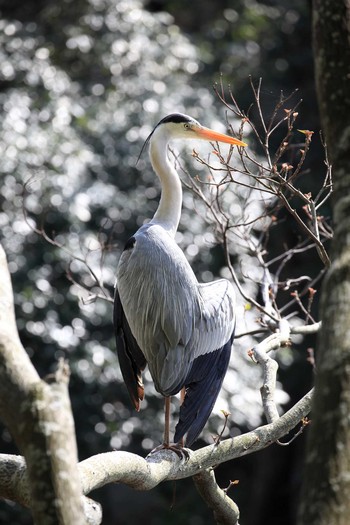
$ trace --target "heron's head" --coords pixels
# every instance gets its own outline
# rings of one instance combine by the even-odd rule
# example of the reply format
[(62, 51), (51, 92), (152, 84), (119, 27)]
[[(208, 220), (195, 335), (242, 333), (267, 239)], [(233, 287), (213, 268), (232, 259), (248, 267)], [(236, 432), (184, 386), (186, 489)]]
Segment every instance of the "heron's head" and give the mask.
[(154, 133), (163, 133), (168, 135), (169, 140), (178, 138), (185, 139), (198, 139), (216, 142), (221, 142), (244, 147), (248, 145), (246, 143), (234, 137), (217, 132), (203, 126), (195, 119), (187, 115), (179, 113), (174, 113), (167, 116), (160, 121), (154, 129), (151, 135)]
[(197, 139), (216, 142), (221, 142), (242, 147), (248, 146), (246, 143), (234, 137), (217, 132), (203, 126), (195, 119), (187, 115), (179, 113), (173, 113), (163, 118), (155, 127), (146, 140), (142, 148), (139, 158), (147, 144), (152, 140), (157, 141), (167, 142), (173, 139)]

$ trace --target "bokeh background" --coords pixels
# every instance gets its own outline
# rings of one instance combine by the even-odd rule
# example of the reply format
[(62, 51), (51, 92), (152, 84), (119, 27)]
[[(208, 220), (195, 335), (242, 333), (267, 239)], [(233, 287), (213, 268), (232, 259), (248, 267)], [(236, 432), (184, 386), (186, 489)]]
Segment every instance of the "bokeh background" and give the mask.
[[(163, 403), (146, 374), (147, 398), (139, 415), (132, 410), (118, 368), (114, 347), (111, 303), (102, 299), (88, 302), (86, 289), (97, 292), (89, 267), (104, 284), (106, 293), (112, 295), (117, 261), (126, 239), (155, 212), (160, 190), (145, 153), (136, 165), (143, 141), (160, 118), (173, 111), (186, 112), (208, 126), (223, 130), (227, 112), (212, 90), (216, 81), (232, 89), (241, 107), (247, 110), (252, 102), (249, 75), (256, 82), (263, 77), (263, 108), (269, 116), (282, 91), (287, 95), (297, 88), (303, 101), (299, 108), (298, 128), (320, 130), (313, 75), (310, 1), (297, 0), (291, 4), (278, 0), (259, 2), (252, 0), (143, 0), (26, 0), (0, 0), (0, 216), (1, 236), (12, 273), (18, 324), (22, 341), (41, 376), (51, 371), (60, 356), (68, 359), (72, 370), (70, 388), (80, 459), (112, 449), (128, 450), (144, 455), (162, 441)], [(294, 525), (300, 487), (305, 435), (286, 447), (271, 446), (266, 451), (222, 465), (216, 471), (218, 482), (223, 488), (233, 479), (240, 480), (231, 493), (240, 507), (242, 525)], [(132, 525), (146, 520), (150, 525), (175, 524), (201, 525), (213, 522), (211, 515), (190, 480), (164, 484), (148, 493), (139, 493), (118, 485), (108, 486), (91, 495), (103, 504), (105, 525)], [(251, 339), (237, 341), (221, 399), (197, 446), (208, 443), (221, 428), (220, 407), (232, 412), (228, 432), (232, 435), (249, 430), (263, 422), (258, 391), (260, 372), (246, 356)], [(186, 191), (178, 239), (200, 280), (206, 281), (225, 274), (223, 253), (210, 227), (194, 205), (192, 195)], [(307, 349), (316, 345), (311, 336), (280, 355), (279, 401), (285, 410), (305, 393), (313, 380)], [(0, 502), (0, 524), (25, 525), (32, 522), (29, 512), (10, 502)], [(316, 140), (306, 162), (313, 185), (322, 179), (322, 151)], [(296, 236), (295, 226), (286, 219), (278, 235), (272, 236), (271, 253), (278, 252), (281, 242)], [(0, 427), (1, 452), (18, 452), (6, 428)], [(306, 274), (319, 263), (310, 252), (297, 262)], [(190, 156), (190, 148), (183, 156), (192, 174), (204, 169)], [(37, 233), (43, 229), (56, 243), (50, 243)]]

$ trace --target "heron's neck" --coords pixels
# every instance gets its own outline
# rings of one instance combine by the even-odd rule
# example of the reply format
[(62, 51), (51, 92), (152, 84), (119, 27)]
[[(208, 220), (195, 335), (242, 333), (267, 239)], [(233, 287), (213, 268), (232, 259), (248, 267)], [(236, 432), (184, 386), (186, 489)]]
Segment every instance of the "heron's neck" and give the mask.
[(162, 189), (161, 196), (158, 208), (151, 222), (161, 225), (173, 237), (175, 236), (178, 226), (181, 214), (182, 200), (182, 188), (180, 179), (175, 169), (169, 161), (167, 156), (168, 138), (157, 135), (156, 140), (151, 140), (150, 147), (150, 157), (153, 168), (160, 180)]

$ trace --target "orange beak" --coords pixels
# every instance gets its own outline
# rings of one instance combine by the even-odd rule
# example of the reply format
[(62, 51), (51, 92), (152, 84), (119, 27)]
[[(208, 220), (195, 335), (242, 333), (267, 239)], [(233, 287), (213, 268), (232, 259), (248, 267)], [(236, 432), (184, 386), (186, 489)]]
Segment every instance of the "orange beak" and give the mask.
[(217, 132), (205, 127), (201, 127), (193, 130), (198, 138), (211, 141), (218, 142), (226, 143), (243, 147), (245, 147), (248, 145), (246, 143), (240, 140), (230, 136)]

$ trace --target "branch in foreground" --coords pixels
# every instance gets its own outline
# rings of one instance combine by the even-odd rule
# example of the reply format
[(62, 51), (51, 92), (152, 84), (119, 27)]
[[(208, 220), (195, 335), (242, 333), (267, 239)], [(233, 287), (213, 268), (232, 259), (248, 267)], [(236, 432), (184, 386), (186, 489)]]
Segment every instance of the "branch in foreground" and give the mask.
[(28, 483), (29, 487), (32, 514), (36, 525), (48, 525), (61, 523), (79, 525), (86, 524), (83, 509), (79, 479), (76, 468), (77, 454), (73, 420), (68, 392), (68, 368), (62, 361), (56, 373), (52, 375), (49, 382), (41, 380), (31, 362), (20, 341), (15, 321), (12, 286), (4, 251), (0, 246), (0, 325), (0, 416), (12, 434), (20, 450), (26, 458)]
[(270, 445), (291, 431), (311, 411), (312, 391), (310, 391), (287, 412), (276, 421), (240, 436), (222, 441), (219, 445), (209, 445), (191, 453), (189, 460), (184, 463), (172, 451), (162, 450), (149, 456), (145, 459), (132, 453), (115, 451), (96, 455), (81, 462), (79, 466), (84, 494), (112, 482), (122, 482), (138, 490), (149, 490), (165, 480), (173, 480), (187, 478), (215, 465), (258, 451)]
[(190, 459), (185, 462), (181, 461), (176, 454), (167, 450), (162, 450), (149, 456), (145, 459), (132, 453), (115, 451), (97, 455), (80, 462), (79, 467), (84, 494), (111, 482), (122, 482), (138, 490), (149, 490), (165, 480), (176, 480), (191, 477), (215, 465), (256, 452), (267, 447), (294, 429), (311, 410), (312, 390), (275, 422), (260, 427), (255, 430), (233, 438), (221, 441), (219, 445), (209, 445), (198, 450), (190, 453)]
[[(27, 469), (24, 457), (4, 454), (0, 454), (0, 497), (7, 500), (14, 501), (26, 508), (30, 508), (31, 504), (31, 499), (29, 491), (27, 476)], [(88, 525), (99, 525), (102, 521), (102, 509), (99, 503), (86, 497), (83, 497), (84, 514)]]
[[(190, 453), (190, 459), (185, 462), (170, 450), (162, 450), (149, 456), (145, 459), (135, 454), (121, 451), (108, 452), (93, 456), (83, 461), (78, 465), (80, 474), (83, 494), (88, 494), (92, 491), (109, 483), (123, 483), (137, 490), (149, 490), (166, 480), (176, 480), (191, 477), (224, 462), (256, 452), (269, 446), (293, 430), (303, 418), (307, 416), (311, 410), (312, 395), (313, 391), (311, 390), (287, 412), (276, 421), (240, 436), (224, 440), (218, 445), (210, 445)], [(0, 472), (5, 462), (12, 464), (8, 471), (12, 475), (5, 486), (0, 482), (0, 498), (12, 494), (13, 501), (21, 501), (20, 490), (23, 490), (23, 485), (18, 484), (18, 469), (24, 470), (23, 464), (17, 456), (0, 455)]]

